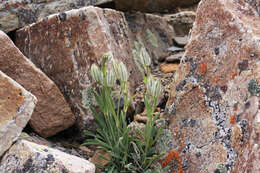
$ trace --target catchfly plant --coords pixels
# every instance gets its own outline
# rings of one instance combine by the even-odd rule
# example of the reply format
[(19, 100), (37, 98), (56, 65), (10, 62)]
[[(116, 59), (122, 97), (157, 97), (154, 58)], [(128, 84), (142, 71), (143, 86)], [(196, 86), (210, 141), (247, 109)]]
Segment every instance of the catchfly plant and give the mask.
[(97, 126), (96, 133), (89, 131), (84, 131), (88, 137), (83, 145), (96, 145), (96, 146), (109, 154), (109, 159), (102, 156), (99, 157), (105, 160), (109, 163), (106, 166), (96, 165), (101, 168), (103, 172), (114, 173), (145, 173), (151, 171), (150, 168), (153, 162), (163, 155), (155, 152), (154, 145), (160, 134), (161, 129), (157, 129), (155, 126), (155, 121), (159, 115), (153, 115), (162, 89), (160, 82), (151, 76), (149, 68), (151, 64), (150, 58), (147, 52), (143, 49), (141, 49), (139, 65), (137, 65), (143, 69), (142, 73), (144, 78), (144, 82), (146, 86), (146, 92), (144, 95), (145, 106), (148, 119), (144, 131), (138, 131), (139, 136), (142, 135), (141, 139), (136, 136), (129, 133), (130, 128), (128, 126), (126, 119), (128, 109), (134, 97), (135, 96), (130, 96), (129, 89), (129, 73), (124, 63), (114, 59), (108, 54), (103, 56), (100, 66), (93, 64), (91, 67), (91, 75), (97, 87), (93, 90), (98, 107), (89, 107), (93, 115), (97, 121)]

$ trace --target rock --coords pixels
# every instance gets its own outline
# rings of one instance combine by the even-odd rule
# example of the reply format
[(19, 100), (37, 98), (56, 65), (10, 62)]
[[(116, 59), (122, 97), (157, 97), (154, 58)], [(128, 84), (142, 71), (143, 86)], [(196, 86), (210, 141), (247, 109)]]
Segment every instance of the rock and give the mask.
[(167, 51), (171, 52), (175, 52), (184, 51), (184, 48), (176, 47), (177, 46), (172, 46), (168, 48)]
[(115, 0), (116, 8), (125, 11), (133, 11), (133, 10), (145, 12), (168, 12), (173, 10), (174, 8), (178, 7), (189, 6), (197, 3), (201, 0), (128, 0), (130, 1), (122, 0)]
[(179, 37), (178, 36), (174, 37), (174, 39), (175, 43), (179, 46), (183, 47), (188, 43), (189, 39), (190, 38), (186, 35), (187, 36)]
[(138, 52), (142, 46), (147, 50), (153, 60), (166, 53), (166, 48), (172, 44), (173, 30), (164, 18), (158, 16), (138, 13), (136, 14), (126, 14), (112, 10), (107, 9), (103, 9), (91, 7), (82, 8), (78, 10), (72, 10), (65, 13), (50, 16), (48, 19), (41, 21), (17, 31), (16, 40), (16, 44), (24, 54), (28, 57), (56, 83), (69, 102), (77, 118), (77, 123), (80, 130), (87, 129), (91, 130), (95, 129), (93, 118), (88, 106), (95, 106), (92, 93), (91, 78), (89, 70), (92, 64), (100, 61), (103, 55), (108, 53), (113, 55), (113, 57), (122, 61), (127, 65), (130, 76), (130, 89), (133, 93), (134, 89), (138, 86), (142, 78), (140, 73), (133, 60), (133, 51)]
[(0, 48), (0, 70), (7, 74), (9, 76), (24, 87), (27, 90), (33, 93), (37, 97), (38, 101), (29, 123), (34, 130), (42, 136), (45, 137), (51, 136), (69, 127), (74, 124), (75, 118), (71, 111), (70, 107), (66, 102), (63, 96), (56, 85), (39, 69), (20, 52), (7, 35), (0, 31), (0, 45), (2, 45)]
[(12, 31), (30, 24), (35, 22), (47, 16), (52, 14), (61, 12), (61, 13), (68, 10), (79, 8), (90, 5), (99, 5), (113, 1), (111, 0), (76, 0), (78, 1), (70, 0), (66, 1), (62, 0), (50, 0), (52, 1), (40, 0), (35, 1), (27, 0), (18, 0), (14, 1), (12, 0), (8, 0), (6, 1), (1, 1), (0, 4), (0, 30), (2, 30), (6, 32)]
[(169, 63), (173, 63), (180, 62), (181, 59), (184, 54), (184, 52), (181, 52), (174, 54), (166, 58), (166, 62)]
[(164, 63), (163, 62), (160, 66), (161, 71), (164, 73), (170, 73), (175, 71), (179, 68), (179, 64)]
[(189, 35), (190, 31), (191, 30), (196, 17), (196, 13), (192, 11), (182, 11), (176, 14), (164, 15), (165, 18), (167, 18), (168, 23), (171, 24), (175, 31), (176, 36), (181, 37), (185, 37)]
[(9, 150), (4, 156), (0, 164), (0, 170), (7, 172), (35, 172), (39, 173), (50, 172), (57, 172), (78, 173), (95, 173), (95, 165), (86, 160), (82, 159), (78, 157), (67, 154), (55, 149), (46, 146), (40, 145), (24, 140), (20, 140), (12, 146)]
[(7, 151), (12, 144), (19, 136), (31, 117), (33, 111), (37, 101), (36, 97), (29, 92), (25, 90), (22, 86), (10, 78), (0, 71), (0, 128), (0, 157)]
[[(110, 158), (110, 155), (106, 152), (102, 150), (98, 149), (95, 151), (95, 152), (93, 157), (89, 159), (90, 162), (96, 165), (106, 166), (109, 162), (110, 161), (106, 161), (111, 159)], [(106, 160), (104, 160), (104, 159), (100, 157), (100, 155), (105, 158), (108, 159)], [(96, 172), (101, 172), (100, 168), (99, 170), (98, 168)]]
[(239, 1), (233, 0), (203, 0), (200, 4), (197, 11), (196, 21), (192, 30), (191, 40), (186, 47), (186, 51), (181, 63), (181, 67), (176, 71), (175, 80), (172, 84), (171, 95), (167, 104), (167, 111), (171, 119), (170, 128), (173, 134), (171, 149), (179, 152), (182, 156), (182, 162), (185, 162), (186, 168), (185, 172), (194, 172), (198, 173), (207, 172), (233, 172), (237, 173), (254, 172), (259, 172), (260, 165), (259, 154), (260, 150), (259, 146), (260, 142), (259, 137), (260, 131), (258, 118), (259, 110), (260, 75), (259, 70), (260, 45), (259, 38), (260, 29), (259, 10), (259, 4), (257, 0), (249, 1), (243, 0)]

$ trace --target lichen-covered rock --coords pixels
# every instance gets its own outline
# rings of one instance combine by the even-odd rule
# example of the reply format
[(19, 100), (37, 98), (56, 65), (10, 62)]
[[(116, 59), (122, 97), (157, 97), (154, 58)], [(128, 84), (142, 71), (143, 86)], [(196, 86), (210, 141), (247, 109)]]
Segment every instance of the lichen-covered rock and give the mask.
[(229, 172), (237, 173), (254, 172), (259, 172), (260, 164), (259, 155), (260, 149), (259, 94), (260, 72), (259, 74), (260, 64), (260, 31), (259, 2), (255, 0), (250, 1), (242, 0), (202, 0), (197, 10), (196, 21), (192, 31), (191, 41), (186, 47), (186, 51), (181, 61), (181, 65), (180, 69), (175, 76), (176, 81), (172, 85), (172, 93), (167, 105), (167, 110), (171, 119), (170, 128), (173, 134), (173, 145), (172, 149), (179, 152), (182, 158), (182, 169), (186, 172), (194, 172), (198, 173), (211, 172)]
[(146, 49), (153, 59), (155, 59), (163, 54), (167, 53), (166, 49), (172, 42), (173, 30), (162, 17), (152, 15), (140, 14), (142, 13), (128, 15), (114, 10), (95, 8), (97, 7), (87, 7), (76, 10), (72, 10), (64, 13), (53, 15), (41, 21), (17, 31), (16, 40), (16, 44), (24, 54), (28, 57), (51, 78), (55, 82), (66, 97), (77, 117), (78, 127), (81, 129), (93, 129), (94, 125), (89, 106), (95, 106), (91, 87), (90, 67), (94, 63), (100, 62), (103, 55), (107, 53), (111, 54), (114, 58), (124, 62), (127, 66), (130, 74), (130, 90), (134, 91), (136, 87), (141, 79), (141, 74), (135, 64), (133, 58), (133, 51), (138, 52), (142, 46)]
[(174, 8), (179, 7), (186, 7), (197, 3), (201, 0), (114, 0), (116, 5), (116, 8), (122, 10), (127, 11), (131, 10), (135, 10), (145, 12), (165, 12), (172, 11)]
[(69, 106), (65, 100), (63, 96), (54, 82), (50, 80), (47, 76), (30, 61), (25, 57), (13, 43), (6, 34), (0, 31), (0, 70), (7, 74), (9, 76), (24, 87), (27, 90), (33, 93), (37, 97), (38, 101), (29, 123), (34, 130), (42, 136), (47, 137), (55, 134), (69, 127), (74, 124), (75, 118)]
[(13, 31), (14, 30), (38, 21), (40, 19), (52, 14), (61, 12), (73, 9), (79, 8), (90, 5), (99, 5), (105, 3), (111, 2), (113, 0), (56, 0), (33, 0), (35, 1), (29, 0), (3, 0), (5, 1), (0, 1), (0, 30), (3, 30), (5, 32)]
[(19, 136), (31, 117), (32, 113), (37, 102), (36, 97), (29, 92), (25, 90), (22, 86), (10, 78), (0, 71), (0, 142), (0, 158), (5, 151), (6, 151)]
[(7, 173), (13, 173), (13, 172), (17, 173), (21, 172), (25, 173), (28, 172), (47, 173), (45, 172), (52, 173), (58, 173), (62, 172), (71, 173), (95, 173), (95, 165), (88, 161), (72, 155), (67, 154), (55, 149), (45, 146), (37, 144), (24, 140), (20, 140), (12, 146), (2, 159), (0, 163), (0, 171)]

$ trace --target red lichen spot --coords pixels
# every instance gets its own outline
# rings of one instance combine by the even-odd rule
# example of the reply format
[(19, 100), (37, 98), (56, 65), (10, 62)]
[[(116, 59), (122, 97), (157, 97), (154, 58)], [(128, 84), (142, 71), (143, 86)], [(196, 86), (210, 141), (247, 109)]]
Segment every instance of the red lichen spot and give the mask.
[(236, 120), (236, 114), (234, 114), (234, 115), (230, 117), (230, 124), (233, 125), (235, 124)]
[(220, 81), (220, 76), (217, 76), (216, 81), (216, 83)]
[(233, 110), (236, 111), (238, 110), (238, 105), (236, 105), (238, 104), (234, 105)]
[(237, 76), (238, 72), (234, 72), (231, 77), (233, 79)]
[(13, 5), (17, 8), (19, 6), (18, 3), (14, 2)]
[[(185, 172), (182, 170), (181, 161), (179, 153), (174, 151), (173, 149), (165, 158), (163, 162), (161, 164), (162, 168), (163, 168), (167, 165), (173, 160), (177, 160), (177, 165), (179, 170), (178, 173), (183, 173)], [(177, 173), (176, 171), (173, 171), (173, 173)]]
[(11, 7), (10, 5), (7, 5), (6, 8), (7, 9), (9, 10)]
[(201, 64), (199, 70), (202, 75), (204, 75), (206, 73), (207, 69), (207, 65), (205, 64)]

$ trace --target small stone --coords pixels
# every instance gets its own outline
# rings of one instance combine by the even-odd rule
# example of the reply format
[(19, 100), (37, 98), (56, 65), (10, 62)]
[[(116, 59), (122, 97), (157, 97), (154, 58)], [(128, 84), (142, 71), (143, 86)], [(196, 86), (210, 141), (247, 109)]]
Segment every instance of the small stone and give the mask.
[(172, 52), (184, 51), (184, 48), (173, 46), (171, 48), (170, 46), (167, 50), (167, 51)]
[(162, 63), (160, 66), (161, 71), (164, 73), (170, 73), (175, 71), (179, 68), (179, 64), (174, 64)]
[[(110, 159), (110, 155), (106, 152), (102, 150), (99, 149), (95, 151), (94, 156), (89, 159), (89, 161), (95, 164), (96, 165), (100, 165), (105, 166), (110, 162), (106, 161)], [(103, 155), (101, 156), (107, 159), (107, 160), (102, 159), (99, 155)]]
[(182, 57), (184, 54), (184, 52), (181, 52), (177, 53), (167, 57), (166, 60), (167, 63), (180, 63), (180, 61)]
[(186, 35), (187, 36), (179, 37), (181, 36), (177, 37), (179, 36), (174, 37), (174, 40), (177, 45), (181, 47), (183, 47), (188, 43), (189, 39), (190, 38)]

